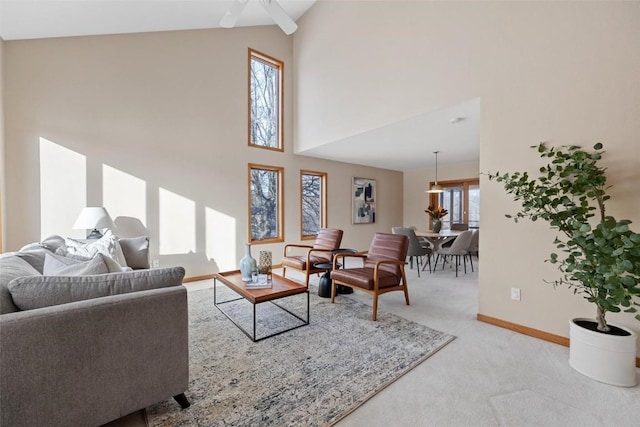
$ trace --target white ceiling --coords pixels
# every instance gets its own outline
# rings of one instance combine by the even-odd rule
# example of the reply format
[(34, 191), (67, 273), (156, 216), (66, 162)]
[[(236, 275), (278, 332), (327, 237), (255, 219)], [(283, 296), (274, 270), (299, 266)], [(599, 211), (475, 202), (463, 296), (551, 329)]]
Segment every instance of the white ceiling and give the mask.
[(438, 164), (446, 164), (479, 161), (479, 131), (480, 99), (476, 98), (460, 104), (433, 112), (426, 113), (310, 149), (300, 154), (357, 164), (402, 171), (435, 166), (435, 151), (441, 151), (438, 155)]
[[(195, 29), (218, 28), (220, 20), (234, 0), (0, 0), (0, 37), (6, 41), (26, 39)], [(480, 103), (479, 98), (435, 112), (429, 112), (337, 141), (308, 150), (299, 154), (400, 171), (433, 167), (435, 160), (434, 151), (439, 151), (438, 164), (478, 161), (479, 157), (479, 125)], [(275, 25), (258, 0), (250, 0), (235, 26)], [(277, 0), (290, 17), (297, 21), (317, 0)], [(454, 124), (450, 120), (457, 117), (464, 118)]]
[[(0, 0), (0, 36), (6, 41), (10, 40), (89, 35), (196, 29), (217, 28), (222, 17), (232, 4), (234, 0)], [(274, 25), (273, 21), (257, 0), (249, 0), (235, 26)], [(278, 2), (294, 21), (301, 17), (317, 0), (278, 0)]]

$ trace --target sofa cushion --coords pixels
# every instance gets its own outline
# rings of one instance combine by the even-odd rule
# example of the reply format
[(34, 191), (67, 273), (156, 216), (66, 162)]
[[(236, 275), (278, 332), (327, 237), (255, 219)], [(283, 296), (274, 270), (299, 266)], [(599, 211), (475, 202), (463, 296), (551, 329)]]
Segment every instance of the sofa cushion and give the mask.
[(185, 274), (184, 268), (180, 267), (126, 272), (87, 276), (45, 276), (16, 278), (9, 283), (8, 288), (14, 303), (21, 310), (27, 310), (118, 294), (175, 286), (181, 285)]
[(52, 254), (53, 252), (40, 246), (29, 249), (23, 249), (19, 252), (14, 254), (26, 261), (37, 270), (42, 274), (44, 264), (45, 254)]
[(43, 275), (50, 276), (62, 276), (84, 275), (107, 274), (109, 270), (104, 260), (106, 257), (99, 252), (93, 258), (86, 260), (80, 260), (61, 256), (53, 254), (46, 254), (43, 270)]
[(14, 254), (0, 257), (0, 314), (3, 314), (18, 311), (20, 310), (15, 304), (8, 289), (8, 284), (13, 280), (20, 277), (31, 276), (40, 276), (40, 273), (32, 266), (27, 262)]
[(129, 271), (133, 270), (131, 268), (126, 266), (127, 265), (121, 265), (117, 262), (111, 258), (106, 256), (102, 256), (104, 262), (107, 267), (109, 273), (113, 273), (120, 272)]
[(40, 242), (31, 243), (24, 246), (19, 251), (27, 251), (37, 249), (46, 249), (52, 252), (54, 252), (60, 247), (64, 245), (64, 238), (58, 235), (51, 235), (46, 238)]
[[(132, 270), (131, 268), (126, 266), (122, 266), (110, 257), (104, 255), (99, 253), (94, 256), (101, 256), (107, 268), (109, 273), (128, 271)], [(55, 256), (59, 257), (68, 258), (79, 261), (88, 261), (92, 259), (84, 256), (71, 254), (67, 254), (63, 256), (56, 252)]]
[(136, 269), (146, 269), (150, 268), (149, 259), (149, 238), (146, 236), (139, 236), (141, 237), (127, 238), (120, 238), (119, 242), (125, 257), (127, 266)]
[(57, 249), (56, 253), (66, 256), (70, 254), (73, 255), (78, 255), (91, 258), (97, 253), (101, 253), (106, 256), (110, 257), (123, 266), (127, 265), (126, 260), (123, 253), (117, 238), (109, 229), (100, 239), (94, 240), (80, 240), (69, 238), (65, 238), (65, 245)]

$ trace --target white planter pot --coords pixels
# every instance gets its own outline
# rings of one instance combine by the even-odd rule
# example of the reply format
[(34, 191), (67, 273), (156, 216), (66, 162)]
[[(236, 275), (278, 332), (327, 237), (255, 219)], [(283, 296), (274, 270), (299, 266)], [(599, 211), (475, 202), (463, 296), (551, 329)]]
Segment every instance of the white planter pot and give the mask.
[(621, 326), (616, 326), (625, 331), (629, 332), (629, 336), (616, 336), (593, 331), (577, 325), (575, 321), (595, 322), (593, 319), (577, 318), (570, 321), (570, 352), (569, 365), (584, 375), (601, 382), (617, 386), (632, 387), (637, 384), (637, 379), (635, 363), (636, 355), (636, 344), (637, 336), (633, 331)]

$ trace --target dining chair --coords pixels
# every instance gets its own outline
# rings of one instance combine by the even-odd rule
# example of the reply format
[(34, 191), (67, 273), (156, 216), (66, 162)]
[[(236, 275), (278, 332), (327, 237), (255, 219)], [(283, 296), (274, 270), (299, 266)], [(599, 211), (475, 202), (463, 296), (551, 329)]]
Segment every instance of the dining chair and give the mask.
[(450, 247), (441, 247), (437, 253), (435, 264), (436, 268), (438, 260), (442, 255), (443, 259), (443, 270), (448, 256), (453, 257), (455, 256), (455, 261), (456, 277), (458, 277), (458, 271), (461, 255), (463, 259), (465, 275), (467, 273), (466, 266), (466, 262), (468, 255), (470, 257), (467, 251), (473, 232), (469, 230), (464, 231), (455, 239)]
[[(428, 264), (430, 273), (432, 269), (431, 260), (431, 256), (433, 253), (432, 248), (423, 246), (420, 242), (413, 229), (401, 227), (394, 227), (392, 230), (394, 234), (401, 234), (406, 235), (409, 239), (409, 243), (407, 255), (410, 259), (410, 265), (412, 269), (414, 257), (416, 259), (416, 263), (418, 275), (420, 278), (420, 271)], [(426, 260), (423, 268), (421, 264), (426, 256)]]
[[(406, 258), (409, 245), (409, 239), (406, 235), (400, 234), (376, 233), (366, 254), (337, 254), (334, 258), (334, 268), (330, 274), (333, 281), (331, 299), (332, 304), (335, 299), (337, 286), (341, 285), (360, 290), (373, 296), (373, 309), (372, 320), (377, 321), (377, 307), (379, 295), (393, 291), (404, 291), (406, 305), (410, 305), (405, 270)], [(336, 269), (340, 259), (342, 265), (346, 266), (345, 259), (355, 257), (362, 259), (362, 267)]]
[(452, 223), (450, 228), (451, 230), (460, 231), (465, 231), (469, 229), (469, 227), (467, 223)]
[(467, 250), (470, 256), (471, 255), (476, 255), (477, 258), (479, 258), (479, 229), (475, 229), (474, 228), (472, 237), (470, 241), (469, 246)]
[[(433, 250), (433, 245), (429, 241), (428, 239), (422, 236), (417, 236), (418, 239), (421, 245), (426, 248), (432, 248)], [(412, 225), (407, 227), (408, 228), (412, 229), (414, 232), (414, 234), (417, 230), (417, 227)]]
[[(415, 235), (420, 243), (421, 246), (425, 248), (432, 248), (433, 250), (433, 246), (429, 240), (424, 237)], [(405, 227), (392, 227), (392, 234), (400, 234), (396, 231), (403, 228), (407, 228), (411, 229), (415, 232), (417, 231), (417, 227), (413, 226), (409, 226)], [(413, 268), (413, 260), (414, 259), (410, 258), (410, 268)]]
[(285, 277), (287, 268), (298, 270), (305, 273), (305, 283), (308, 288), (310, 274), (323, 273), (327, 269), (319, 269), (314, 267), (314, 264), (329, 262), (333, 261), (333, 251), (339, 248), (343, 235), (343, 230), (337, 229), (320, 229), (314, 242), (313, 245), (291, 244), (285, 245), (281, 264), (283, 269), (282, 276)]

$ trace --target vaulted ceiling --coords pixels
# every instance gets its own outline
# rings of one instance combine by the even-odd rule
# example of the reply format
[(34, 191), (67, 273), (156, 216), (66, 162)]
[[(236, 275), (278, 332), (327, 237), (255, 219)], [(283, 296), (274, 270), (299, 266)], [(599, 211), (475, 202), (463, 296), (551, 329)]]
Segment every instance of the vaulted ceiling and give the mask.
[[(219, 28), (220, 20), (233, 4), (232, 0), (0, 0), (0, 36), (4, 41), (41, 38), (197, 29)], [(441, 151), (439, 159), (440, 164), (478, 161), (479, 155), (479, 129), (480, 99), (474, 99), (434, 112), (428, 112), (374, 129), (369, 129), (357, 134), (306, 151), (302, 154), (317, 157), (401, 171), (430, 167), (434, 164), (434, 151)], [(275, 25), (273, 20), (260, 4), (260, 0), (248, 0), (247, 4), (236, 23), (237, 27), (267, 25)], [(296, 22), (317, 0), (277, 0), (287, 14)]]
[[(221, 19), (233, 4), (233, 0), (32, 0), (0, 0), (0, 37), (6, 41), (10, 40), (90, 35), (129, 33), (196, 29), (219, 28)], [(260, 0), (249, 0), (235, 26), (273, 25), (274, 21), (260, 4)], [(295, 22), (314, 4), (316, 0), (276, 0)]]

